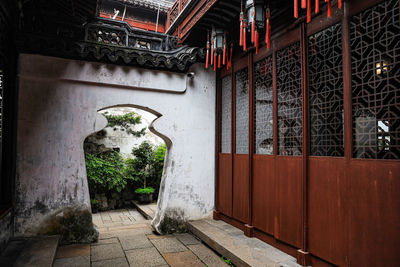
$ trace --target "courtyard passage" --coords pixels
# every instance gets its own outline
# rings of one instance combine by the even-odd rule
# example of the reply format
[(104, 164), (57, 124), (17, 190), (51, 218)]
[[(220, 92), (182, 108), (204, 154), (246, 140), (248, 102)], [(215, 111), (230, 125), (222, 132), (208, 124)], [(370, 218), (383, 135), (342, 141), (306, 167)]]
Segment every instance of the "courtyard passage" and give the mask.
[[(99, 239), (97, 243), (90, 244), (83, 244), (63, 246), (58, 248), (54, 265), (55, 267), (66, 266), (91, 266), (95, 267), (116, 266), (120, 267), (137, 266), (143, 267), (152, 266), (191, 266), (227, 266), (227, 264), (221, 260), (219, 256), (192, 235), (188, 233), (161, 236), (154, 233), (151, 228), (150, 221), (145, 218), (135, 209), (124, 209), (93, 214), (93, 221), (99, 231)], [(151, 205), (146, 209), (151, 210)]]

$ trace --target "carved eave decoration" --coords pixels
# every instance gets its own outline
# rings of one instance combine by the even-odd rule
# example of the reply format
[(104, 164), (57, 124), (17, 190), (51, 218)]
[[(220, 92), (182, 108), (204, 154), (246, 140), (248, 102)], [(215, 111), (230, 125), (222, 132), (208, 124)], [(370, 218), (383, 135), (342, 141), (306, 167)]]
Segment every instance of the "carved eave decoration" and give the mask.
[(20, 31), (17, 42), (20, 52), (46, 55), (67, 58), (101, 62), (122, 65), (140, 66), (146, 68), (182, 72), (186, 72), (191, 65), (197, 62), (204, 61), (205, 55), (205, 50), (200, 48), (184, 46), (178, 48), (177, 38), (169, 35), (139, 30), (131, 27), (128, 23), (106, 19), (96, 18), (82, 26), (70, 25), (63, 23), (54, 23), (45, 30), (30, 32)]

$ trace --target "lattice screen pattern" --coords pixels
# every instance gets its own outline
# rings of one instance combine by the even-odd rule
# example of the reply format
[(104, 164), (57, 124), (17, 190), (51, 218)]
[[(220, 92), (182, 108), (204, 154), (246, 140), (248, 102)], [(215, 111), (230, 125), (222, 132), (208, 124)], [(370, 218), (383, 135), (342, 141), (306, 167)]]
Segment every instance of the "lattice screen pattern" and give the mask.
[(248, 67), (235, 73), (236, 93), (236, 104), (235, 108), (236, 110), (235, 114), (236, 120), (236, 131), (235, 129), (236, 137), (236, 154), (249, 154), (249, 94), (248, 71)]
[(310, 151), (312, 156), (333, 156), (340, 157), (344, 156), (344, 131), (343, 127), (344, 123), (343, 96), (342, 46), (341, 25), (337, 24), (309, 37), (308, 42), (309, 68), (309, 88), (310, 110)]
[(297, 42), (277, 52), (277, 92), (278, 114), (278, 155), (302, 155), (302, 110), (301, 75), (301, 56), (300, 43)]
[(255, 88), (254, 100), (255, 106), (255, 139), (254, 150), (256, 154), (273, 155), (273, 91), (272, 68), (272, 57), (268, 57), (256, 63), (255, 64), (254, 82)]
[(232, 109), (232, 92), (231, 87), (232, 83), (231, 76), (227, 76), (222, 79), (222, 83), (221, 104), (221, 153), (231, 153), (231, 137)]
[(351, 56), (352, 64), (352, 104), (353, 126), (353, 157), (358, 158), (389, 159), (400, 159), (400, 25), (399, 0), (389, 0), (381, 3), (352, 17), (350, 24)]

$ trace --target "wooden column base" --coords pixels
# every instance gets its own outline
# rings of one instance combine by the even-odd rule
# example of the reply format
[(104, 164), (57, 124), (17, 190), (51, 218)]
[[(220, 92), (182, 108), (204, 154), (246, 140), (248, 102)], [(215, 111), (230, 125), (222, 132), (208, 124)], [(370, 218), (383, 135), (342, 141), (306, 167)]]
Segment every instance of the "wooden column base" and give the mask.
[(254, 235), (254, 226), (253, 226), (246, 224), (244, 230), (244, 235), (248, 237), (253, 237)]
[(311, 256), (309, 252), (305, 252), (300, 249), (298, 250), (297, 251), (297, 263), (303, 266), (311, 266)]
[(221, 220), (220, 213), (219, 211), (214, 210), (213, 213), (213, 219), (216, 220)]

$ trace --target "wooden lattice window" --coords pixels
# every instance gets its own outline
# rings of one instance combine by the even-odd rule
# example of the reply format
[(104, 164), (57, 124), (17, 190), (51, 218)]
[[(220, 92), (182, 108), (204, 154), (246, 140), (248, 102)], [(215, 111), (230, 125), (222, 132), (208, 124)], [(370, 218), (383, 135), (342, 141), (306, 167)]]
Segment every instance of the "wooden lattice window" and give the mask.
[(278, 120), (278, 155), (302, 155), (302, 110), (301, 75), (301, 60), (300, 43), (297, 42), (283, 49), (278, 51), (276, 56), (277, 60), (277, 88)]
[(254, 113), (255, 137), (254, 151), (257, 154), (273, 155), (273, 91), (272, 68), (272, 57), (270, 56), (260, 61), (255, 64), (254, 82), (255, 88), (254, 100), (255, 106)]
[(400, 39), (399, 0), (389, 0), (381, 3), (352, 17), (350, 21), (350, 29), (352, 72), (352, 105), (353, 127), (353, 157), (360, 158), (389, 159), (400, 159)]
[(221, 105), (221, 153), (231, 153), (231, 132), (232, 126), (231, 128), (232, 118), (232, 92), (231, 87), (232, 83), (231, 76), (227, 76), (222, 79)]
[(235, 116), (236, 128), (235, 132), (236, 134), (236, 154), (249, 154), (249, 94), (248, 71), (248, 67), (235, 73), (236, 89), (235, 88), (236, 96)]
[(308, 42), (309, 68), (309, 88), (310, 110), (310, 141), (311, 155), (316, 156), (338, 156), (340, 157), (344, 155), (344, 127), (343, 90), (342, 51), (341, 24), (336, 24), (324, 30), (309, 37)]

